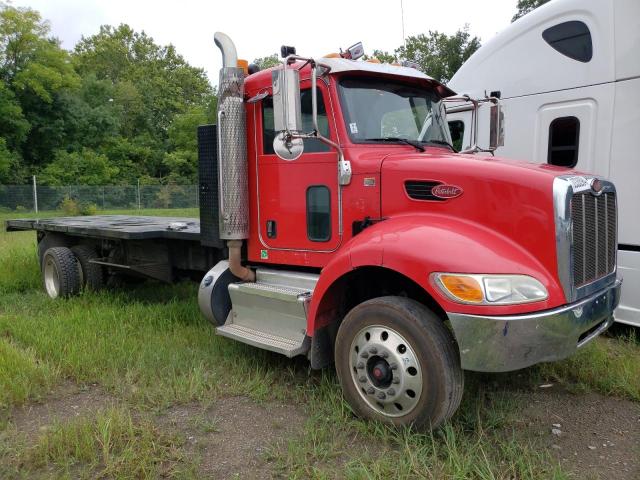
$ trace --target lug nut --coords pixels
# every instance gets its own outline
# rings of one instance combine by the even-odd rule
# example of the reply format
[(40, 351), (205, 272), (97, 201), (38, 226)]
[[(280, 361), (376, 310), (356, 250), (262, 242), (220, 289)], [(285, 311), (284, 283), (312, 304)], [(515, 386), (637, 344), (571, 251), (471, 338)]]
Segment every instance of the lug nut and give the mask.
[(396, 377), (395, 376), (392, 380), (393, 385), (394, 384), (398, 384), (400, 383), (400, 379)]
[(396, 395), (394, 394), (396, 393), (395, 390), (393, 388), (389, 388), (391, 389), (387, 390), (387, 394), (390, 396)]
[(367, 393), (371, 395), (375, 393), (375, 389), (373, 387), (370, 387), (367, 389)]
[(393, 370), (397, 370), (398, 366), (396, 363), (391, 363), (390, 365), (390, 369)]
[(377, 354), (377, 348), (375, 347), (373, 347), (369, 349), (369, 353), (371, 353), (373, 355)]
[(366, 382), (366, 377), (364, 376), (360, 376), (358, 380), (363, 383)]
[(382, 400), (386, 398), (386, 394), (383, 392), (379, 392), (377, 396), (380, 400)]
[(358, 369), (363, 369), (364, 367), (364, 363), (362, 362), (358, 362), (357, 366), (355, 367)]
[(384, 359), (388, 358), (389, 355), (388, 352), (382, 352), (380, 356)]
[(366, 359), (367, 357), (368, 359), (369, 355), (367, 352), (362, 352), (361, 355), (361, 357)]

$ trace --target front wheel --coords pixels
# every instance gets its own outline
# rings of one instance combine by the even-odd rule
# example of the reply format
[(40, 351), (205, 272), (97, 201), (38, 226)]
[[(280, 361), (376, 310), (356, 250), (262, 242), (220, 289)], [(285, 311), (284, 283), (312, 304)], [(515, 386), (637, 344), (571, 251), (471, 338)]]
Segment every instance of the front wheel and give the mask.
[(409, 425), (419, 428), (435, 428), (452, 416), (459, 406), (463, 390), (463, 377), (456, 341), (440, 318), (420, 303), (403, 297), (380, 297), (365, 302), (352, 309), (347, 315), (339, 328), (335, 351), (336, 370), (346, 399), (358, 416), (400, 426)]

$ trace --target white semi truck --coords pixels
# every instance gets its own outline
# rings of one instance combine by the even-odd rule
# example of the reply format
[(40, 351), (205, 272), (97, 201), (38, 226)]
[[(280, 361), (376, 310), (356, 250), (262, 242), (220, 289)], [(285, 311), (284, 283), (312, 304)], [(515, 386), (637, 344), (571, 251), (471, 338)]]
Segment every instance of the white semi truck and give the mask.
[[(636, 138), (640, 133), (640, 0), (553, 0), (513, 23), (474, 53), (454, 76), (448, 85), (453, 90), (472, 98), (498, 96), (506, 124), (504, 144), (495, 151), (499, 156), (570, 167), (604, 176), (616, 183), (619, 199), (618, 275), (624, 278), (624, 293), (615, 315), (618, 322), (640, 326), (640, 223), (637, 216), (640, 203), (640, 155)], [(477, 115), (478, 135), (472, 139), (472, 108), (467, 103), (448, 103), (448, 119), (454, 142), (462, 150), (485, 149), (489, 143), (489, 108)]]

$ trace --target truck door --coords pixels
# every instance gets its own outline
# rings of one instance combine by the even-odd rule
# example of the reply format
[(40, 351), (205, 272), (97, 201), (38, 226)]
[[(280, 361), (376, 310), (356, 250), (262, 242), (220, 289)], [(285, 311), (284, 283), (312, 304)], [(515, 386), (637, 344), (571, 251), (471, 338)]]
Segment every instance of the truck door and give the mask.
[[(258, 110), (258, 123), (256, 144), (257, 150), (257, 185), (259, 237), (262, 250), (283, 250), (327, 252), (335, 250), (340, 245), (337, 167), (337, 154), (334, 149), (315, 139), (304, 139), (304, 153), (296, 161), (285, 161), (276, 156), (273, 149), (274, 131), (272, 97), (268, 96), (261, 101), (261, 106)], [(318, 122), (322, 135), (336, 140), (335, 124), (328, 120), (333, 118), (329, 95), (324, 82), (318, 82)], [(303, 82), (301, 86), (301, 101), (304, 131), (312, 131), (312, 116), (311, 93), (309, 82)]]

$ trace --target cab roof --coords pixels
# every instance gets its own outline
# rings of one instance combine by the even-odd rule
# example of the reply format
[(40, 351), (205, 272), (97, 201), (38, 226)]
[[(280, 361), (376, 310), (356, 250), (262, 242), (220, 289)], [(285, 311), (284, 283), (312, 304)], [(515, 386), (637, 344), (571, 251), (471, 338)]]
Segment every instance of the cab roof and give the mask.
[[(329, 74), (335, 74), (347, 72), (358, 72), (369, 73), (391, 77), (406, 78), (421, 80), (429, 86), (435, 89), (442, 98), (454, 95), (456, 93), (440, 82), (418, 70), (413, 68), (382, 63), (378, 63), (363, 61), (357, 61), (340, 58), (317, 58), (316, 63), (329, 67)], [(270, 84), (271, 70), (281, 68), (277, 66), (270, 69), (265, 69), (250, 76), (252, 80), (261, 83), (262, 76), (268, 76)]]

